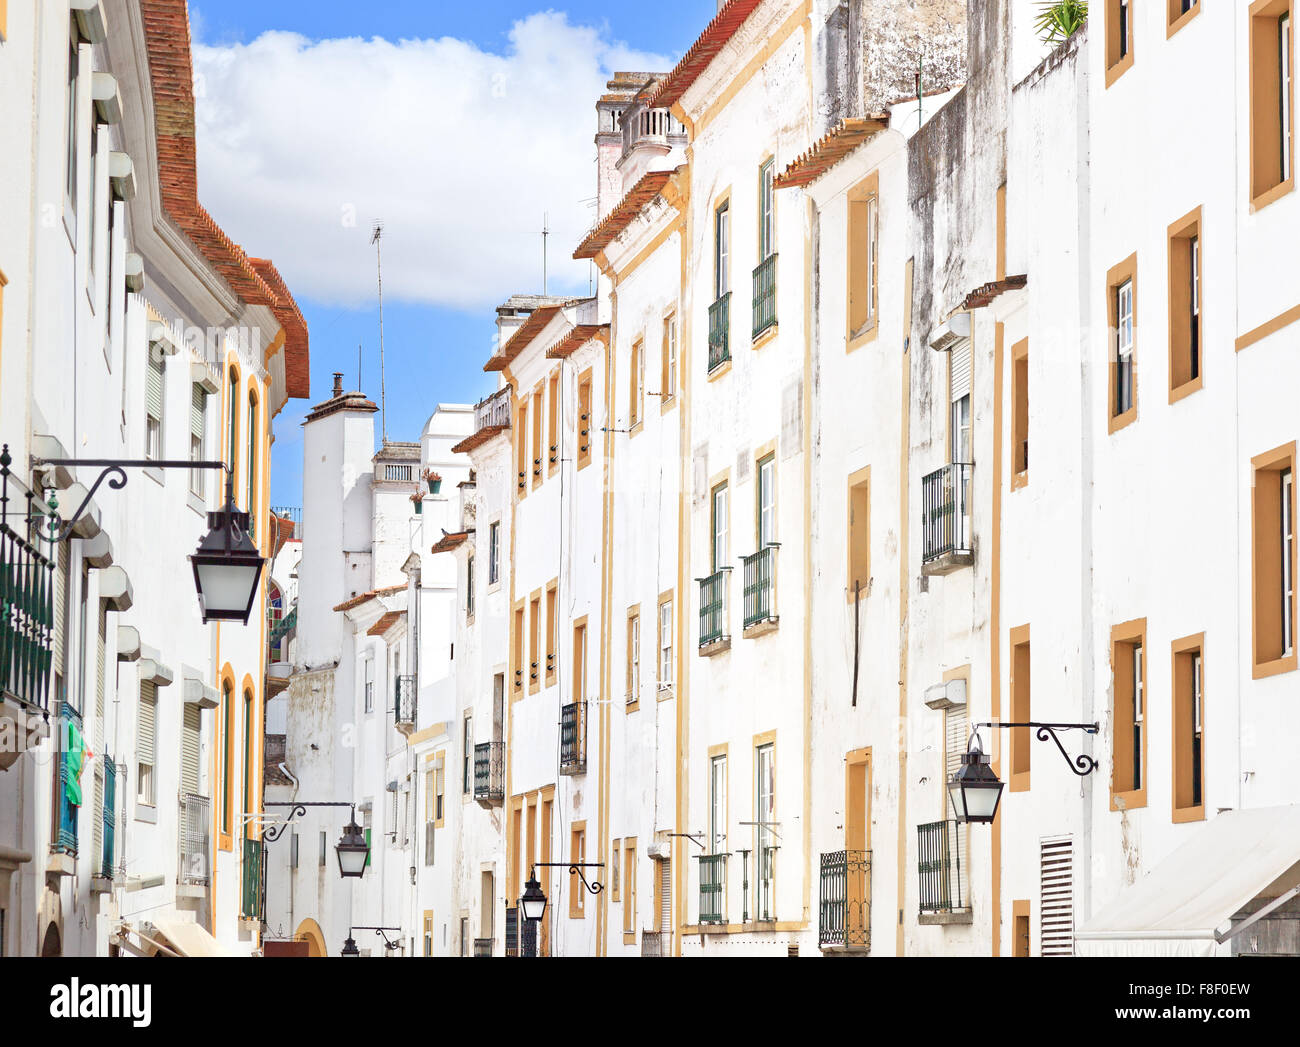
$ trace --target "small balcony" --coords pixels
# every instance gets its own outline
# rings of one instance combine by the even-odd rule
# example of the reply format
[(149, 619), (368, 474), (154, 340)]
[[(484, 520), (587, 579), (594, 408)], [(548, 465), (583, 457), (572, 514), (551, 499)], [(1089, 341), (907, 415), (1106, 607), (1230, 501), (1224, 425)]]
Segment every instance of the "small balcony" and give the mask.
[(261, 920), (263, 912), (262, 903), (262, 841), (246, 838), (243, 842), (242, 882), (241, 897), (241, 915), (245, 920)]
[(498, 807), (502, 805), (504, 792), (503, 758), (503, 746), (499, 741), (475, 745), (474, 760), (474, 800), (484, 808)]
[(700, 879), (699, 924), (726, 924), (726, 863), (728, 855), (700, 856)]
[(967, 924), (971, 922), (968, 879), (969, 871), (965, 866), (965, 827), (954, 820), (918, 825), (918, 869), (921, 924)]
[(971, 513), (971, 484), (973, 464), (952, 464), (923, 478), (923, 574), (931, 576), (947, 574), (973, 564)]
[(490, 938), (483, 939), (475, 939), (473, 943), (473, 958), (491, 958), (493, 954), (494, 939)]
[(709, 336), (708, 373), (713, 373), (731, 360), (730, 345), (730, 307), (732, 294), (728, 292), (719, 298), (709, 309)]
[(731, 569), (726, 568), (700, 581), (700, 638), (699, 643), (702, 654), (711, 655), (727, 650), (730, 646), (727, 599)]
[(656, 931), (646, 930), (642, 932), (640, 955), (644, 957), (671, 957), (673, 936), (671, 931)]
[(560, 771), (561, 775), (574, 776), (585, 774), (587, 767), (587, 702), (578, 702), (564, 706), (561, 712), (561, 740)]
[(823, 952), (869, 953), (870, 947), (871, 853), (863, 851), (841, 851), (821, 854), (819, 945)]
[(752, 336), (755, 341), (769, 330), (777, 325), (776, 304), (776, 289), (777, 255), (773, 253), (753, 271), (753, 325)]
[(196, 795), (188, 795), (179, 802), (178, 819), (179, 866), (178, 873), (178, 882), (181, 886), (206, 888), (210, 884), (211, 866), (211, 839), (212, 807), (210, 798)]
[(398, 731), (406, 735), (413, 733), (417, 722), (417, 697), (416, 678), (412, 676), (398, 676), (395, 688), (395, 725)]
[(520, 953), (520, 932), (519, 909), (515, 907), (505, 909), (505, 937), (504, 956), (509, 957), (518, 957)]
[(508, 429), (511, 424), (511, 390), (508, 386), (477, 404), (475, 410), (475, 433), (481, 432), (486, 429)]
[(753, 556), (743, 559), (744, 582), (743, 599), (744, 623), (744, 637), (751, 638), (776, 629), (779, 622), (776, 610), (777, 565), (779, 546), (772, 544)]

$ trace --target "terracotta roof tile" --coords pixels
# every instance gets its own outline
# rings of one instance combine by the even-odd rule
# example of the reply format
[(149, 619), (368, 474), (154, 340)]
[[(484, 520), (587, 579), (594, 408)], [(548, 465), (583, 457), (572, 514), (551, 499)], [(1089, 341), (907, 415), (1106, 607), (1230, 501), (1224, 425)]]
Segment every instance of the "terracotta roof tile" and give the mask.
[(464, 533), (446, 534), (432, 549), (432, 554), (439, 554), (452, 552), (466, 542), (469, 536), (469, 532), (462, 532)]
[(843, 121), (794, 161), (773, 182), (775, 189), (804, 186), (819, 178), (849, 154), (889, 126), (888, 114), (880, 116), (862, 119), (847, 119)]
[(1028, 275), (1018, 275), (1004, 278), (1003, 280), (989, 282), (971, 292), (965, 300), (959, 311), (966, 311), (984, 308), (1001, 295), (1010, 291), (1022, 289), (1028, 285)]
[(405, 617), (406, 611), (393, 611), (385, 614), (369, 629), (367, 635), (372, 636), (382, 636), (401, 620)]
[(711, 63), (713, 59), (731, 39), (762, 0), (728, 0), (674, 69), (663, 81), (648, 103), (651, 108), (667, 108), (675, 104)]
[(579, 325), (574, 327), (562, 338), (548, 349), (545, 354), (548, 359), (567, 359), (580, 348), (593, 339), (599, 338), (607, 343), (611, 333), (611, 324), (603, 325)]
[(542, 307), (534, 310), (525, 322), (507, 342), (500, 353), (493, 356), (485, 366), (484, 372), (500, 372), (510, 365), (528, 346), (537, 335), (564, 306), (557, 304)]
[(675, 172), (671, 171), (654, 171), (645, 175), (583, 241), (573, 255), (574, 259), (592, 259), (619, 236), (641, 212), (643, 208), (660, 194)]
[(511, 427), (498, 425), (485, 427), (452, 448), (452, 454), (465, 454), (476, 450), (488, 443), (497, 436), (509, 431)]
[(373, 599), (380, 597), (393, 595), (406, 590), (407, 586), (403, 584), (365, 593), (351, 599), (332, 608), (336, 612), (344, 612), (352, 610)]

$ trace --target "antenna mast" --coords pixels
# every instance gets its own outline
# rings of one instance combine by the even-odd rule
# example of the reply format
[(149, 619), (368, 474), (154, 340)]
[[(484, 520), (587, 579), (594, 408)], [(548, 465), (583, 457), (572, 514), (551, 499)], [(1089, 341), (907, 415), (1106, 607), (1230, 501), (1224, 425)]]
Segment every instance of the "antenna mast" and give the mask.
[(381, 422), (383, 442), (387, 444), (386, 409), (386, 378), (384, 352), (383, 299), (382, 264), (382, 240), (384, 232), (384, 225), (381, 220), (374, 223), (374, 229), (371, 242), (377, 250), (379, 307), (380, 357), (381, 367)]
[(544, 226), (542, 234), (543, 240), (543, 296), (545, 297), (548, 292), (548, 251), (549, 229), (549, 213), (544, 213)]

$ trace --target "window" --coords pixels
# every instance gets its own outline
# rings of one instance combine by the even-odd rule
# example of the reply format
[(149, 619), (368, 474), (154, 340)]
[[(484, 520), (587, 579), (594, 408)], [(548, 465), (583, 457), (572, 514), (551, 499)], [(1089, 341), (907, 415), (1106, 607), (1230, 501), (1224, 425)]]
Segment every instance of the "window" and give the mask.
[(721, 855), (727, 853), (727, 758), (726, 753), (712, 756), (710, 762), (710, 793), (708, 842), (710, 855)]
[[(569, 888), (569, 917), (577, 919), (585, 918), (585, 903), (586, 891), (576, 872), (570, 874)], [(571, 861), (578, 865), (585, 863), (585, 821), (572, 825), (570, 847)]]
[(1296, 445), (1290, 444), (1253, 459), (1253, 554), (1252, 575), (1254, 665), (1252, 674), (1257, 679), (1297, 669), (1296, 632), (1296, 594), (1297, 554), (1295, 530), (1295, 505), (1294, 469)]
[(557, 664), (558, 658), (558, 579), (548, 586), (546, 596), (546, 686), (552, 686), (556, 681)]
[(246, 486), (246, 508), (250, 521), (250, 535), (256, 540), (258, 511), (257, 496), (258, 475), (257, 471), (258, 453), (258, 406), (256, 396), (250, 391), (248, 402)]
[(966, 340), (953, 348), (949, 356), (949, 375), (950, 411), (949, 446), (950, 462), (954, 464), (971, 464), (973, 460), (973, 445), (971, 415), (973, 379), (973, 357), (971, 341)]
[(729, 554), (728, 539), (728, 489), (725, 483), (714, 488), (712, 495), (712, 569), (715, 574), (727, 567)]
[(75, 38), (69, 45), (67, 87), (65, 177), (65, 197), (68, 211), (74, 215), (77, 207), (78, 169), (78, 108), (77, 104), (79, 64), (79, 53)]
[(462, 743), (463, 762), (462, 777), (462, 791), (465, 796), (471, 796), (473, 792), (473, 772), (474, 752), (472, 726), (472, 718), (467, 715), (463, 720)]
[(755, 782), (756, 866), (758, 889), (756, 917), (760, 920), (766, 921), (774, 919), (774, 856), (776, 848), (775, 821), (774, 744), (768, 743), (757, 747), (755, 755)]
[(643, 421), (644, 377), (644, 343), (640, 339), (633, 344), (631, 351), (629, 407), (630, 427), (634, 429)]
[(1170, 315), (1170, 403), (1202, 387), (1201, 251), (1200, 212), (1199, 208), (1170, 226), (1168, 235)]
[[(208, 395), (201, 385), (195, 384), (192, 389), (190, 453), (192, 462), (204, 461), (205, 449), (205, 421)], [(206, 475), (203, 470), (193, 469), (190, 478), (190, 491), (200, 499), (206, 499)]]
[(374, 709), (373, 684), (373, 670), (374, 666), (373, 659), (367, 658), (364, 663), (364, 711), (368, 714), (373, 713)]
[[(1030, 627), (1026, 626), (1010, 630), (1011, 661), (1010, 700), (1010, 721), (1014, 723), (1027, 723), (1032, 721)], [(1015, 728), (1011, 730), (1010, 745), (1010, 792), (1028, 791), (1030, 787), (1031, 758), (1033, 741), (1030, 728)]]
[(625, 889), (623, 899), (624, 933), (635, 937), (636, 929), (637, 895), (637, 863), (636, 859), (637, 843), (636, 839), (624, 840)]
[(774, 161), (770, 158), (760, 167), (759, 184), (759, 255), (760, 261), (768, 259), (775, 251), (774, 196), (773, 178), (774, 174)]
[(517, 697), (522, 694), (524, 674), (524, 658), (525, 606), (522, 602), (515, 608), (513, 644), (514, 692)]
[(469, 921), (468, 917), (460, 917), (460, 957), (465, 958), (470, 956)]
[(475, 612), (474, 603), (474, 596), (475, 574), (474, 567), (475, 561), (473, 556), (468, 556), (467, 561), (466, 588), (466, 616), (468, 620), (472, 620)]
[(614, 840), (611, 851), (612, 866), (611, 883), (611, 900), (620, 902), (621, 894), (621, 849), (619, 840)]
[(156, 805), (155, 785), (156, 745), (157, 689), (153, 682), (140, 682), (139, 711), (137, 729), (137, 803), (151, 808)]
[(438, 754), (435, 758), (433, 776), (433, 820), (436, 828), (442, 828), (445, 823), (445, 754)]
[(578, 469), (581, 470), (591, 464), (594, 433), (593, 400), (593, 381), (591, 371), (586, 371), (581, 377), (579, 383), (579, 444)]
[(662, 400), (665, 404), (676, 396), (677, 384), (678, 349), (678, 334), (677, 319), (674, 314), (665, 319), (663, 341), (663, 372), (661, 377), (662, 389)]
[(528, 443), (528, 406), (527, 397), (522, 397), (518, 405), (517, 410), (516, 445), (518, 478), (517, 489), (519, 499), (527, 495), (529, 468)]
[(756, 528), (759, 551), (777, 543), (776, 517), (776, 467), (774, 455), (768, 455), (757, 463), (756, 506)]
[(1026, 338), (1012, 347), (1012, 474), (1011, 489), (1016, 490), (1028, 484), (1029, 453), (1029, 342)]
[(543, 482), (544, 475), (543, 464), (544, 460), (543, 427), (545, 411), (544, 391), (540, 389), (534, 394), (532, 415), (533, 419), (533, 464), (532, 471), (534, 488), (538, 486)]
[(874, 174), (848, 192), (848, 350), (853, 350), (876, 336), (879, 301), (879, 210), (878, 175)]
[(640, 619), (639, 608), (629, 609), (627, 623), (627, 702), (629, 706), (638, 704), (640, 696)]
[(559, 467), (559, 433), (561, 406), (560, 395), (560, 375), (558, 370), (552, 376), (549, 383), (549, 393), (550, 407), (548, 436), (549, 450), (548, 460), (549, 464), (549, 472), (553, 472)]
[(489, 572), (488, 581), (489, 587), (498, 585), (500, 578), (500, 522), (491, 522), (489, 529)]
[(1173, 670), (1173, 753), (1174, 788), (1172, 820), (1177, 823), (1204, 819), (1204, 686), (1203, 663), (1204, 634), (1175, 641), (1172, 646)]
[(237, 476), (238, 466), (238, 402), (236, 394), (240, 383), (239, 373), (233, 366), (229, 372), (228, 453), (228, 463), (233, 476)]
[(715, 263), (714, 282), (715, 300), (720, 300), (729, 293), (730, 247), (730, 220), (729, 202), (721, 205), (715, 212)]
[(150, 344), (146, 376), (146, 428), (145, 451), (146, 457), (152, 460), (162, 459), (163, 452), (164, 366), (160, 348)]
[(847, 595), (850, 602), (867, 593), (870, 587), (870, 517), (870, 467), (850, 475), (848, 489), (848, 578)]
[(220, 833), (227, 838), (224, 842), (226, 847), (230, 846), (229, 838), (232, 824), (231, 775), (233, 735), (232, 723), (233, 711), (233, 687), (228, 681), (223, 685), (222, 704), (220, 712), (221, 719), (220, 758), (221, 762), (220, 789)]
[(1251, 119), (1250, 128), (1252, 209), (1259, 209), (1294, 189), (1295, 144), (1294, 139), (1295, 80), (1294, 33), (1293, 22), (1294, 0), (1258, 0), (1249, 7), (1250, 33)]
[(574, 669), (572, 698), (574, 702), (581, 702), (585, 700), (587, 695), (586, 685), (587, 663), (587, 630), (586, 619), (575, 624), (573, 635), (573, 663)]
[(1145, 644), (1146, 621), (1138, 620), (1112, 629), (1113, 718), (1113, 758), (1111, 796), (1111, 810), (1140, 808), (1146, 805), (1146, 761), (1145, 686), (1146, 677)]
[[(253, 759), (255, 742), (254, 727), (254, 716), (255, 700), (252, 691), (245, 690), (243, 698), (243, 709), (244, 713), (243, 724), (244, 747), (243, 754), (243, 782), (241, 823), (245, 815), (253, 811), (254, 789), (254, 763)], [(251, 823), (244, 826), (244, 836), (247, 840), (252, 827)]]
[(424, 957), (429, 958), (433, 956), (433, 916), (431, 912), (425, 910), (423, 918), (423, 953)]
[(541, 599), (539, 594), (533, 596), (530, 603), (529, 655), (530, 661), (530, 671), (529, 676), (530, 692), (535, 692), (539, 689), (541, 681), (541, 668), (540, 664), (541, 652), (540, 644), (541, 632)]
[(1132, 0), (1106, 0), (1106, 87), (1110, 86), (1131, 67), (1134, 59), (1134, 52)]
[(1200, 12), (1200, 0), (1167, 0), (1167, 36), (1171, 37), (1196, 15)]
[(671, 689), (674, 682), (673, 647), (673, 599), (671, 594), (662, 598), (659, 607), (659, 651), (658, 682), (660, 691)]
[(1136, 254), (1108, 272), (1108, 308), (1111, 345), (1109, 431), (1113, 433), (1133, 422), (1137, 418), (1136, 354)]

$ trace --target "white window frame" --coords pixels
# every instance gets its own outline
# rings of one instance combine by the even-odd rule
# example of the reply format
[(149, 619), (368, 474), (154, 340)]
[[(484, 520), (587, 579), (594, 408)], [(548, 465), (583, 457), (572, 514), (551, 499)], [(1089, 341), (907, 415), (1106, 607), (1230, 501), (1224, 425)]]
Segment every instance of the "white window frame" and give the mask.
[(500, 546), (500, 521), (493, 521), (489, 526), (489, 577), (488, 582), (490, 587), (498, 584), (500, 580), (500, 562), (499, 558)]
[(878, 236), (879, 216), (879, 199), (877, 194), (873, 193), (866, 202), (867, 241), (867, 287), (866, 291), (867, 327), (875, 322), (878, 296), (879, 244)]
[(775, 220), (774, 216), (775, 206), (774, 180), (775, 160), (770, 158), (760, 167), (760, 241), (759, 248), (760, 262), (765, 261), (775, 253)]
[(1292, 154), (1294, 131), (1294, 91), (1292, 75), (1293, 42), (1291, 11), (1287, 10), (1278, 18), (1281, 101), (1280, 123), (1282, 166), (1282, 182), (1292, 177)]
[(1116, 298), (1116, 396), (1115, 413), (1117, 417), (1133, 409), (1135, 401), (1135, 387), (1132, 360), (1134, 345), (1134, 308), (1133, 279), (1125, 279), (1115, 290)]
[(667, 689), (672, 687), (674, 683), (673, 650), (673, 600), (669, 599), (659, 605), (660, 654), (659, 667), (659, 681), (660, 689)]
[(729, 486), (724, 483), (715, 488), (712, 493), (712, 539), (713, 571), (716, 574), (728, 566), (729, 548)]
[(715, 213), (715, 301), (719, 301), (730, 291), (729, 280), (730, 258), (730, 200), (718, 206)]
[(628, 697), (628, 704), (636, 704), (640, 698), (640, 627), (641, 623), (640, 614), (631, 617), (629, 623), (630, 690)]
[(777, 543), (776, 490), (776, 455), (769, 455), (759, 462), (757, 467), (758, 499), (758, 548), (760, 552), (768, 547)]
[(667, 334), (666, 340), (668, 356), (666, 382), (667, 387), (663, 392), (666, 398), (676, 396), (677, 386), (678, 348), (677, 341), (678, 337), (677, 318), (675, 314), (666, 320)]
[(1294, 618), (1295, 596), (1295, 561), (1296, 543), (1294, 513), (1294, 475), (1292, 469), (1285, 469), (1281, 475), (1282, 584), (1282, 607), (1283, 657), (1290, 657), (1295, 651), (1295, 623)]
[(708, 838), (710, 855), (719, 855), (727, 853), (727, 754), (721, 754), (710, 758), (710, 798)]

